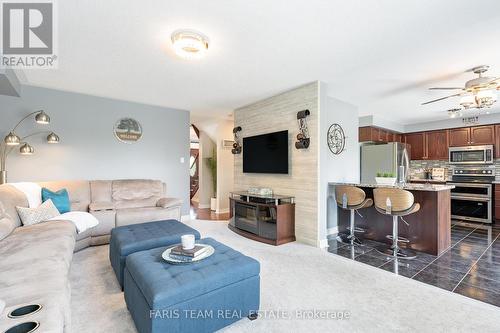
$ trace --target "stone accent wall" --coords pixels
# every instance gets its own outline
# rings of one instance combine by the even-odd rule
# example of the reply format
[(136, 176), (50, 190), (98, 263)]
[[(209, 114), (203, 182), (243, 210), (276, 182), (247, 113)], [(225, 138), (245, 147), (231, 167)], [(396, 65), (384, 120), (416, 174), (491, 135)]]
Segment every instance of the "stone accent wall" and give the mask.
[[(274, 193), (295, 196), (296, 207), (295, 212), (295, 227), (297, 240), (301, 242), (316, 246), (318, 238), (318, 122), (319, 82), (314, 82), (297, 88), (238, 109), (234, 113), (234, 125), (243, 127), (239, 137), (245, 137), (285, 130), (289, 131), (289, 174), (255, 174), (242, 172), (243, 160), (243, 154), (234, 155), (234, 190), (246, 190), (250, 187), (268, 187), (273, 189)], [(296, 112), (309, 108), (311, 115), (307, 118), (311, 142), (309, 149), (296, 149), (294, 145), (298, 131)]]

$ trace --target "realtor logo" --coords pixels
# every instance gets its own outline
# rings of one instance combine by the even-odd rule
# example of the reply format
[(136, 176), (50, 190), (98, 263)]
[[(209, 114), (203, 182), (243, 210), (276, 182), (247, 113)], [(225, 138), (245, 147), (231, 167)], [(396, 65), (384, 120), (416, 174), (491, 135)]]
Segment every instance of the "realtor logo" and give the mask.
[(55, 62), (57, 57), (54, 53), (55, 30), (54, 21), (54, 6), (53, 1), (25, 2), (15, 1), (2, 1), (2, 55), (1, 66), (20, 68), (55, 68)]

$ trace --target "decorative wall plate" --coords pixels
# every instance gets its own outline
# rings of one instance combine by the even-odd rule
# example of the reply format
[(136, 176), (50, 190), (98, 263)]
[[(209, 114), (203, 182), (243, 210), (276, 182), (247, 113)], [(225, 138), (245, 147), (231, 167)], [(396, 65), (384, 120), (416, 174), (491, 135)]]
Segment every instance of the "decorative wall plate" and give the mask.
[(337, 155), (343, 152), (343, 151), (345, 147), (345, 136), (344, 132), (342, 128), (339, 124), (335, 123), (329, 127), (327, 134), (327, 143), (330, 150), (333, 154)]
[(130, 118), (122, 118), (115, 123), (114, 130), (114, 134), (117, 139), (122, 142), (127, 143), (134, 143), (140, 140), (143, 134), (141, 126), (139, 122), (134, 119)]

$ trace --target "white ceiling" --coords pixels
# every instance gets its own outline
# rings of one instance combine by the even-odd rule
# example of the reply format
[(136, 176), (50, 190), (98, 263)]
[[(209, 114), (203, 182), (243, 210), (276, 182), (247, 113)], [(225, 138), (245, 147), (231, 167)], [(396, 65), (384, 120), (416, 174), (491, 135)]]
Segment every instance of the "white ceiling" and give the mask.
[[(28, 84), (190, 110), (195, 117), (225, 117), (235, 108), (314, 80), (320, 80), (329, 84), (330, 95), (359, 106), (361, 115), (375, 114), (405, 124), (446, 118), (445, 110), (456, 105), (452, 100), (421, 107), (421, 102), (442, 96), (441, 92), (425, 91), (428, 86), (460, 86), (473, 75), (464, 71), (476, 65), (490, 64), (492, 74), (500, 75), (500, 0), (376, 0), (322, 0), (210, 0), (151, 0), (147, 1), (127, 0), (58, 0), (59, 48), (59, 70), (27, 70)], [(180, 28), (197, 29), (210, 37), (211, 43), (207, 57), (200, 61), (188, 61), (177, 58), (171, 50), (170, 33)]]

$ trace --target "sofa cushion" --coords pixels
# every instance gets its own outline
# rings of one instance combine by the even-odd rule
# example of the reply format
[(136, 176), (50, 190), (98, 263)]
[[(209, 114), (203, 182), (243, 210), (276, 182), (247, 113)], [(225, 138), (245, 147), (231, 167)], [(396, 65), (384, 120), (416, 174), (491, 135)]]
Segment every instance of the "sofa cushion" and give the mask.
[(4, 217), (5, 218), (0, 218), (0, 241), (7, 237), (8, 236), (13, 232), (16, 227), (16, 226), (12, 219)]
[(71, 210), (71, 206), (68, 193), (66, 189), (62, 189), (54, 192), (46, 188), (42, 188), (41, 191), (42, 199), (42, 203), (50, 199), (61, 214), (67, 213)]
[(0, 185), (0, 202), (2, 202), (6, 214), (8, 214), (14, 223), (16, 227), (22, 226), (22, 223), (17, 212), (16, 207), (29, 207), (27, 199), (25, 195), (20, 191), (14, 187), (9, 184)]
[(0, 241), (12, 233), (12, 231), (16, 228), (16, 224), (15, 223), (10, 216), (6, 213), (3, 205), (1, 201), (0, 204)]
[(157, 207), (167, 208), (177, 206), (182, 206), (182, 200), (177, 198), (165, 198), (165, 197), (159, 199), (156, 204)]
[(49, 220), (55, 217), (60, 215), (58, 210), (50, 199), (49, 199), (36, 208), (16, 207), (18, 213), (24, 226), (28, 226)]
[(97, 211), (112, 210), (115, 208), (114, 203), (110, 202), (92, 202), (89, 206), (89, 210), (92, 211)]
[(93, 181), (90, 181), (91, 197), (91, 202), (111, 202), (112, 200), (112, 181), (110, 180), (97, 180)]
[(179, 208), (170, 208), (166, 209), (159, 207), (146, 207), (142, 208), (116, 209), (116, 226), (122, 226), (126, 225), (142, 223), (146, 222), (166, 220), (171, 219), (179, 219)]
[(116, 209), (127, 208), (152, 207), (156, 206), (157, 201), (163, 196), (163, 185), (161, 181), (157, 180), (115, 180), (112, 184), (112, 196)]
[(0, 252), (0, 299), (5, 300), (7, 304), (18, 304), (30, 302), (39, 297), (50, 295), (59, 299), (62, 305), (65, 298), (69, 300), (68, 275), (75, 243), (76, 229), (72, 223), (63, 221), (52, 221), (18, 228), (8, 237), (1, 241)]
[(90, 185), (89, 181), (84, 181), (76, 180), (74, 181), (64, 181), (42, 182), (38, 184), (43, 187), (47, 188), (52, 191), (56, 191), (60, 189), (65, 188), (68, 192), (69, 197), (71, 204), (71, 211), (82, 211), (87, 212), (90, 201)]

